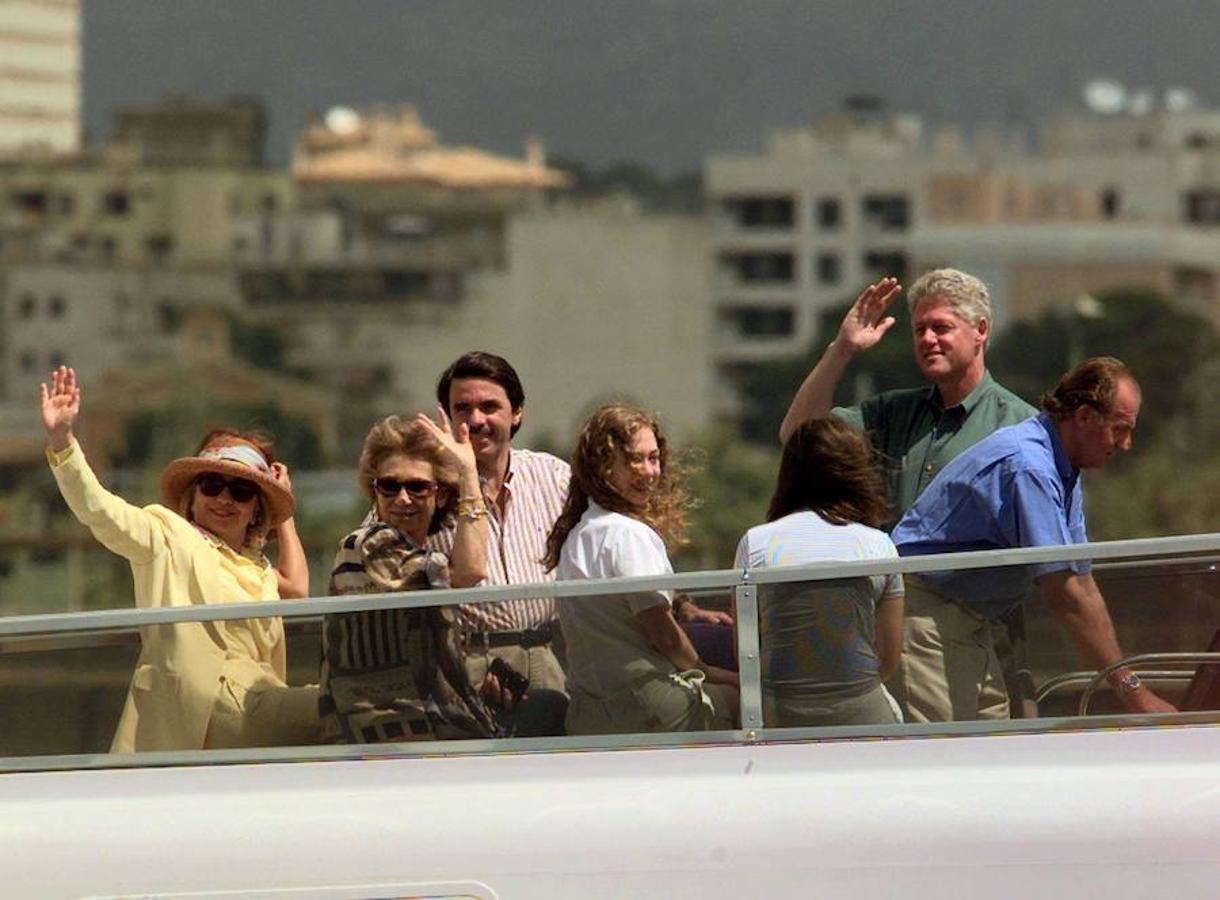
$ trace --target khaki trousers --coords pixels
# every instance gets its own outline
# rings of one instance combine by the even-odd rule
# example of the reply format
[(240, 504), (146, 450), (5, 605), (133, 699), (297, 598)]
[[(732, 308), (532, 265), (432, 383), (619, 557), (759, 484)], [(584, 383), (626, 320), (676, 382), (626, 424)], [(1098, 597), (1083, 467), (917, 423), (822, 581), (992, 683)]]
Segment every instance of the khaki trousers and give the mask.
[(730, 730), (736, 727), (733, 710), (736, 704), (735, 690), (730, 685), (706, 685), (702, 671), (689, 670), (666, 676), (647, 678), (607, 699), (597, 698), (577, 691), (573, 693), (567, 714), (566, 725), (569, 734), (595, 734), (681, 732), (709, 730)]
[(531, 689), (549, 689), (565, 693), (565, 674), (549, 644), (528, 648), (512, 645), (503, 647), (469, 650), (465, 660), (466, 671), (470, 682), (477, 690), (481, 685), (494, 658), (501, 658), (511, 667), (529, 680)]
[(291, 687), (266, 680), (248, 687), (223, 676), (205, 738), (205, 749), (314, 745), (322, 741), (321, 724), (318, 713), (318, 686)]
[(889, 686), (902, 709), (906, 722), (935, 722), (1009, 718), (1009, 701), (1001, 666), (996, 653), (992, 629), (1001, 627), (953, 602), (931, 589), (924, 580), (916, 576), (906, 576), (905, 588), (904, 647), (899, 669)]

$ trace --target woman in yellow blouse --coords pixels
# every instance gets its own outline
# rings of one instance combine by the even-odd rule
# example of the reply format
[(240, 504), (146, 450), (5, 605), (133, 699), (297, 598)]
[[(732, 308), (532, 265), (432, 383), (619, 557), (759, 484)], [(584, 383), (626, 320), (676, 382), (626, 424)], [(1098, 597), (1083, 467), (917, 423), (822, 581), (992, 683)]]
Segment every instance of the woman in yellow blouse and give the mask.
[[(200, 604), (269, 601), (308, 594), (308, 568), (293, 522), (294, 500), (286, 466), (271, 457), (269, 447), (255, 436), (222, 429), (207, 435), (194, 456), (172, 461), (161, 475), (162, 504), (137, 508), (101, 487), (71, 431), (80, 411), (81, 393), (73, 369), (60, 366), (41, 387), (41, 416), (48, 436), (48, 459), (62, 494), (74, 514), (104, 546), (130, 561), (138, 608), (173, 607)], [(317, 742), (317, 688), (287, 686), (284, 630), (280, 618), (267, 618), (154, 625), (141, 628), (142, 649), (111, 749), (115, 752), (303, 744)], [(261, 551), (269, 532), (277, 532), (280, 561), (273, 568)]]

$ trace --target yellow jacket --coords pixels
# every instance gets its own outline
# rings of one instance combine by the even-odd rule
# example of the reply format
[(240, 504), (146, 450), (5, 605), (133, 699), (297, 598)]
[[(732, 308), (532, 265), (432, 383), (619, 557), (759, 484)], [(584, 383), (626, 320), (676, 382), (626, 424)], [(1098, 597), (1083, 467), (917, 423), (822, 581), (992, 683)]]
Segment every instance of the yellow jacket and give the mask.
[[(283, 685), (286, 667), (283, 626), (279, 619), (270, 619), (272, 643), (271, 660), (250, 660), (248, 651), (230, 635), (224, 622), (192, 622), (142, 627), (142, 648), (110, 752), (202, 749), (210, 718), (225, 675), (249, 682), (264, 676)], [(88, 465), (77, 443), (59, 453), (47, 452), (53, 474), (70, 509), (105, 547), (130, 561), (137, 608), (179, 607), (231, 599), (257, 601), (260, 597), (221, 598), (221, 552), (181, 515), (163, 506), (135, 507), (103, 488)]]

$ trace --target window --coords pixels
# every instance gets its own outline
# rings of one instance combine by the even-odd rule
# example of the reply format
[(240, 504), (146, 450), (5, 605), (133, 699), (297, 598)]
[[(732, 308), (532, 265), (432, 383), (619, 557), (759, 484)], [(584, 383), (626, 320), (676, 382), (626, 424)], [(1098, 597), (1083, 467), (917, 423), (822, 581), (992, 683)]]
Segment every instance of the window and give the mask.
[(76, 206), (76, 198), (73, 194), (64, 193), (59, 196), (59, 214), (66, 217), (71, 215), (75, 212)]
[(46, 211), (47, 205), (47, 194), (37, 191), (19, 191), (12, 194), (11, 201), (14, 208), (27, 213), (40, 215)]
[(794, 310), (788, 306), (774, 306), (770, 307), (742, 307), (726, 310), (726, 316), (740, 336), (750, 338), (765, 338), (788, 337), (794, 333), (795, 321)]
[(52, 350), (48, 357), (48, 364), (49, 368), (54, 369), (65, 364), (65, 357), (61, 350)]
[(163, 263), (170, 257), (174, 248), (174, 241), (172, 236), (167, 234), (155, 234), (145, 237), (145, 246), (147, 254), (154, 262)]
[(36, 360), (33, 352), (27, 350), (21, 352), (19, 362), (20, 368), (23, 373), (29, 373), (35, 370)]
[(818, 284), (829, 285), (840, 283), (842, 277), (840, 256), (835, 253), (822, 253), (817, 255), (815, 264)]
[(109, 262), (114, 261), (117, 251), (117, 240), (112, 236), (104, 236), (99, 239), (98, 245), (100, 258), (104, 261)]
[(1103, 219), (1112, 219), (1117, 217), (1120, 206), (1120, 194), (1117, 188), (1111, 187), (1107, 187), (1100, 192), (1099, 199), (1099, 210)]
[(103, 195), (102, 204), (103, 211), (109, 216), (122, 217), (127, 215), (130, 211), (130, 201), (128, 193), (124, 190), (110, 190)]
[(738, 280), (747, 283), (790, 283), (794, 280), (795, 268), (794, 254), (787, 252), (758, 252), (750, 253), (727, 254), (723, 259), (735, 273)]
[(26, 292), (21, 297), (18, 303), (18, 315), (20, 319), (27, 320), (34, 316), (36, 309), (36, 299), (33, 294)]
[(66, 310), (66, 302), (62, 296), (56, 295), (51, 297), (48, 303), (48, 313), (50, 317), (55, 319), (62, 318)]
[(791, 229), (795, 223), (795, 203), (790, 196), (773, 196), (771, 197), (734, 197), (726, 198), (723, 205), (725, 210), (735, 221), (738, 226), (744, 228), (773, 229)]
[(884, 230), (903, 230), (909, 227), (910, 221), (909, 201), (905, 195), (871, 195), (864, 198), (862, 204), (863, 219), (870, 226)]
[(1220, 224), (1220, 190), (1212, 189), (1201, 189), (1187, 192), (1184, 196), (1184, 216), (1186, 221), (1193, 224)]
[(816, 217), (819, 228), (826, 230), (834, 230), (840, 228), (842, 223), (842, 208), (841, 203), (837, 198), (829, 197), (823, 197), (816, 202)]
[(909, 261), (905, 253), (894, 251), (872, 251), (866, 253), (863, 260), (866, 281), (872, 282), (887, 276), (891, 276), (903, 283), (908, 282), (909, 272)]
[(162, 332), (167, 333), (176, 333), (180, 328), (182, 321), (182, 312), (169, 298), (162, 298), (157, 308), (157, 312)]

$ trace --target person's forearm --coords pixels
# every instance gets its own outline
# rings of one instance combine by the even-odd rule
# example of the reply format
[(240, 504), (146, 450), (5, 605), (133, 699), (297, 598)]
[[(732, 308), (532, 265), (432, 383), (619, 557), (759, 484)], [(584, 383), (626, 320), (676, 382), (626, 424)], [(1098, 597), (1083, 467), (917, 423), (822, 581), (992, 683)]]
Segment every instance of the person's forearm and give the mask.
[(475, 520), (464, 517), (458, 517), (450, 563), (450, 584), (456, 588), (471, 587), (482, 583), (487, 575), (487, 552), (488, 524), (486, 514)]
[(706, 682), (710, 684), (720, 684), (731, 685), (740, 689), (740, 679), (738, 673), (707, 664), (702, 664), (701, 667), (705, 674)]
[(71, 445), (74, 438), (72, 428), (69, 426), (61, 429), (56, 429), (48, 433), (48, 445), (55, 453), (61, 453)]
[(278, 557), (276, 567), (279, 594), (281, 598), (297, 598), (309, 596), (309, 574), (307, 558), (293, 519), (289, 518), (277, 527), (278, 549)]
[(457, 514), (453, 548), (449, 562), (450, 582), (454, 588), (473, 587), (483, 582), (487, 574), (488, 515), (476, 469), (472, 468), (461, 473), (459, 485), (459, 510)]
[(1053, 613), (1058, 619), (1081, 654), (1088, 662), (1099, 670), (1121, 659), (1122, 654), (1113, 625), (1104, 600), (1091, 575), (1047, 576), (1048, 585), (1043, 588), (1043, 593)]
[(701, 667), (698, 655), (685, 632), (676, 622), (667, 604), (650, 608), (638, 614), (638, 618), (647, 638), (654, 648), (673, 664), (678, 670), (687, 670)]
[(806, 421), (827, 416), (832, 409), (834, 392), (852, 358), (850, 352), (841, 347), (837, 341), (833, 341), (799, 388), (780, 426), (780, 444), (785, 443), (796, 429)]
[[(1059, 619), (1084, 657), (1099, 670), (1109, 667), (1123, 658), (1106, 604), (1091, 575), (1056, 575), (1045, 577), (1040, 586), (1054, 613)], [(1130, 670), (1121, 667), (1109, 672), (1108, 681), (1116, 689), (1120, 701), (1130, 713), (1159, 714), (1174, 712), (1174, 707), (1136, 680), (1133, 687), (1125, 683), (1135, 675)]]
[(657, 649), (679, 670), (687, 670), (701, 668), (701, 663), (697, 653), (683, 630), (675, 624), (675, 634), (656, 644)]

